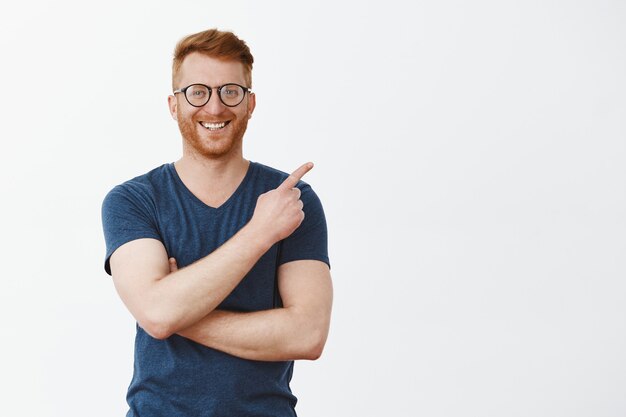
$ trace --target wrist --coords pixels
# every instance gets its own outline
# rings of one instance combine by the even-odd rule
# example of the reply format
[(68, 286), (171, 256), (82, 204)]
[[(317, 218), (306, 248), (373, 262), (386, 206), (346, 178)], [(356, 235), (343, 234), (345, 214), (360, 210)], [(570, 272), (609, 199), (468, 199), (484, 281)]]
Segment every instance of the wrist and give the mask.
[(271, 233), (270, 233), (265, 229), (256, 224), (252, 218), (240, 231), (245, 239), (246, 238), (255, 245), (255, 247), (263, 253), (267, 252), (278, 240), (273, 238)]

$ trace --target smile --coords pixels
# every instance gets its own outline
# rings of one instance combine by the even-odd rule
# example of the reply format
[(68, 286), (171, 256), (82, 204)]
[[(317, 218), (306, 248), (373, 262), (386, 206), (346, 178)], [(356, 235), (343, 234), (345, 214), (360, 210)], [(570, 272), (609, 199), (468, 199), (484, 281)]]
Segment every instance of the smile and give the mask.
[(224, 128), (224, 127), (230, 123), (230, 121), (226, 121), (224, 122), (215, 123), (203, 122), (199, 122), (203, 127), (211, 131), (219, 130)]

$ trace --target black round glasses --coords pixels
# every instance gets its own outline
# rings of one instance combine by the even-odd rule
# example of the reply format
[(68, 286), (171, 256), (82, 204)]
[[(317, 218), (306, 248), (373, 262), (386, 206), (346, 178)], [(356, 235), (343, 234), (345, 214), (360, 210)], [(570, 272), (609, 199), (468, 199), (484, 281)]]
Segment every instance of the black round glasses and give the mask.
[[(216, 87), (219, 99), (225, 106), (234, 107), (240, 104), (243, 100), (246, 93), (251, 93), (251, 89), (234, 83), (231, 83)], [(183, 93), (189, 104), (195, 107), (201, 107), (207, 104), (210, 99), (213, 89), (213, 88), (203, 84), (192, 84), (184, 88), (175, 90), (173, 93)]]

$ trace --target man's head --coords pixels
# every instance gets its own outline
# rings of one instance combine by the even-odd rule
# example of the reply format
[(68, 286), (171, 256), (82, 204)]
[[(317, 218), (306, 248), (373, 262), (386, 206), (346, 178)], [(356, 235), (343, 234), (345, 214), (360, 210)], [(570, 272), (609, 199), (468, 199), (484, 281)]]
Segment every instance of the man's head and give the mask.
[[(254, 94), (250, 92), (253, 58), (246, 44), (232, 33), (212, 29), (185, 37), (178, 43), (174, 54), (172, 79), (174, 94), (168, 97), (168, 102), (172, 116), (177, 121), (184, 140), (184, 151), (188, 153), (199, 154), (209, 158), (229, 157), (241, 153), (242, 139), (255, 106), (256, 100)], [(220, 88), (227, 84), (245, 87), (237, 92), (229, 87)], [(239, 104), (231, 99), (233, 93), (242, 100)]]

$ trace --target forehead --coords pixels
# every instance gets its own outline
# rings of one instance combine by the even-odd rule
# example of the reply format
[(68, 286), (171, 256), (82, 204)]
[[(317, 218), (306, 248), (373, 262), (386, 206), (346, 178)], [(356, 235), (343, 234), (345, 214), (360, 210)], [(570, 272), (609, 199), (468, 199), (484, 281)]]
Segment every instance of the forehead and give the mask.
[(245, 69), (243, 64), (237, 61), (217, 59), (200, 53), (194, 52), (185, 57), (178, 73), (178, 78), (180, 82), (180, 87), (193, 83), (202, 83), (211, 86), (221, 85), (227, 83), (234, 83), (246, 85)]

